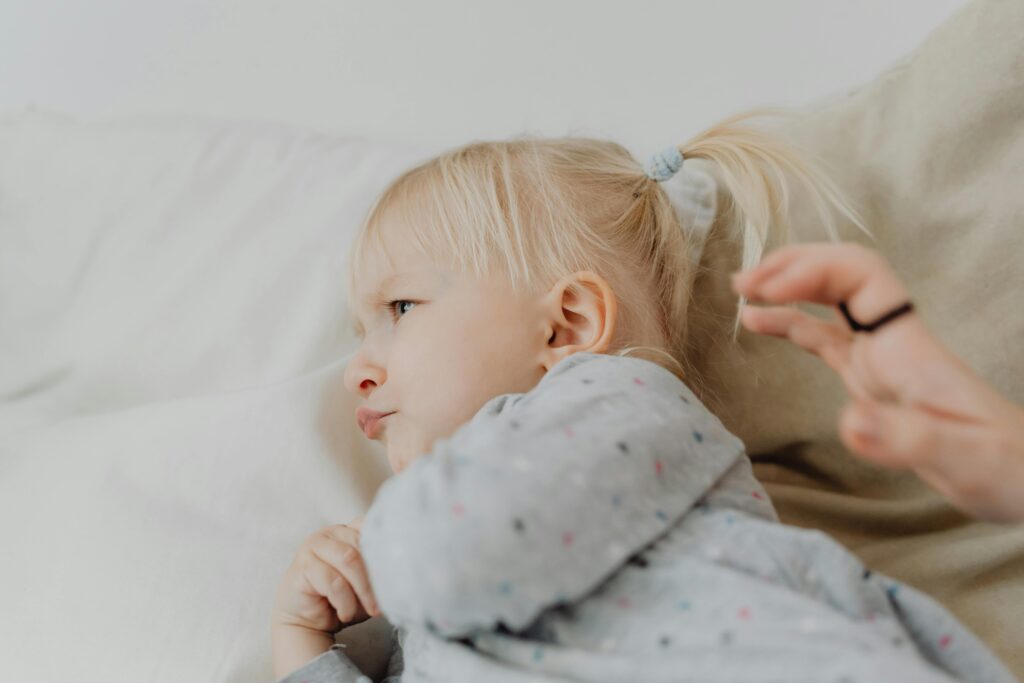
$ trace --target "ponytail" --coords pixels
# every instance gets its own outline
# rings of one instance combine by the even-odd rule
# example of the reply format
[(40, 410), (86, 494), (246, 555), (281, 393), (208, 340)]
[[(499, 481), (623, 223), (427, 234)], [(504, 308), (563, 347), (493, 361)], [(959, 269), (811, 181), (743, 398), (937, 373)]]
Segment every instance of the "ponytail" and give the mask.
[[(788, 221), (791, 190), (788, 179), (797, 178), (808, 191), (808, 196), (832, 241), (839, 241), (834, 209), (873, 239), (873, 235), (825, 172), (810, 159), (782, 141), (778, 135), (742, 125), (746, 120), (760, 116), (784, 113), (778, 110), (765, 108), (742, 113), (728, 118), (700, 133), (678, 147), (683, 157), (704, 159), (714, 164), (732, 202), (734, 220), (742, 224), (742, 269), (752, 268), (760, 261), (769, 237), (769, 228), (781, 218), (780, 238), (784, 244), (791, 239)], [(733, 339), (739, 334), (740, 318), (737, 313), (733, 331)], [(746, 297), (740, 296), (739, 308), (746, 304)]]

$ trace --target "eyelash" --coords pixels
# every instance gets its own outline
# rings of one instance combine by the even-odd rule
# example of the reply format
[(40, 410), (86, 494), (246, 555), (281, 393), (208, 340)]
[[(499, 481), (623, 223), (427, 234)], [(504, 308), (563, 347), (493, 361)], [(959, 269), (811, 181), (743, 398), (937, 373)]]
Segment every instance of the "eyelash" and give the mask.
[(397, 321), (401, 316), (398, 316), (396, 308), (397, 308), (396, 304), (409, 303), (415, 306), (416, 302), (405, 300), (400, 299), (398, 300), (392, 300), (385, 303), (385, 308), (390, 311), (393, 321)]

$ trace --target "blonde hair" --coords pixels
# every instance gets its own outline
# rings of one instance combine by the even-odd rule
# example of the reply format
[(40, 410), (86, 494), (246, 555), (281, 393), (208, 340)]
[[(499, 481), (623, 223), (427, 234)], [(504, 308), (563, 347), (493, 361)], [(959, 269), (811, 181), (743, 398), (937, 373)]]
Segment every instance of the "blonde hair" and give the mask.
[[(385, 251), (382, 230), (386, 215), (404, 228), (403, 239), (410, 239), (434, 262), (481, 278), (502, 273), (515, 291), (544, 292), (562, 277), (580, 270), (594, 270), (608, 281), (617, 299), (618, 318), (609, 354), (646, 356), (685, 380), (694, 372), (684, 353), (694, 263), (686, 233), (664, 189), (621, 144), (585, 137), (539, 138), (528, 136), (502, 141), (475, 142), (447, 152), (409, 170), (393, 181), (374, 202), (351, 250), (349, 293), (361, 279), (360, 262), (370, 245)], [(776, 109), (759, 109), (733, 116), (695, 135), (677, 147), (686, 159), (704, 159), (713, 163), (732, 203), (727, 208), (735, 226), (742, 230), (742, 264), (745, 269), (759, 262), (772, 227), (782, 218), (781, 239), (788, 240), (786, 221), (791, 193), (789, 177), (801, 180), (831, 239), (838, 240), (834, 209), (871, 234), (822, 169), (777, 136), (743, 124), (757, 116), (784, 113)], [(738, 313), (732, 332), (735, 340), (740, 324)]]

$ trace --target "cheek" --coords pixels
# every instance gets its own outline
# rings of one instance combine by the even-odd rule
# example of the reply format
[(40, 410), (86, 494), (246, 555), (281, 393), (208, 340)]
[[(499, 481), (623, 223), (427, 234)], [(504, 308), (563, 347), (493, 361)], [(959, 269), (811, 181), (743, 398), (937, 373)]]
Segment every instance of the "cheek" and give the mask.
[(392, 351), (391, 368), (397, 378), (401, 377), (402, 393), (415, 392), (418, 397), (426, 396), (434, 403), (441, 403), (439, 393), (448, 391), (462, 379), (478, 377), (476, 358), (480, 355), (479, 331), (474, 327), (467, 328), (465, 321), (451, 322), (440, 320), (427, 325), (415, 326), (410, 325)]
[(448, 436), (473, 416), (478, 408), (488, 397), (488, 369), (479, 354), (471, 348), (449, 346), (437, 349), (435, 353), (419, 357), (420, 365), (407, 367), (409, 382), (402, 387), (403, 401), (409, 412), (402, 426), (403, 450), (429, 449), (434, 439)]
[(535, 351), (523, 325), (515, 325), (512, 320), (501, 317), (501, 312), (488, 309), (448, 318), (442, 323), (407, 328), (391, 350), (390, 379), (396, 380), (396, 401), (407, 411), (402, 426), (402, 459), (413, 444), (405, 443), (405, 439), (421, 438), (425, 447), (428, 441), (449, 435), (473, 416), (485, 402), (499, 394), (526, 392), (536, 383), (538, 368)]

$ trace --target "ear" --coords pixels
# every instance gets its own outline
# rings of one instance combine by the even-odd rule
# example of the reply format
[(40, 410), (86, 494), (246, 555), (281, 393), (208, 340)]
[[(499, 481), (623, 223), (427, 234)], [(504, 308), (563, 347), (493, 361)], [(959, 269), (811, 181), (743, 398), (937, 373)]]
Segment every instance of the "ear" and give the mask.
[(544, 314), (547, 320), (547, 345), (543, 352), (542, 364), (546, 372), (563, 359), (575, 353), (582, 352), (603, 353), (611, 346), (617, 315), (617, 305), (613, 291), (605, 279), (591, 271), (580, 271), (559, 280), (544, 298)]

